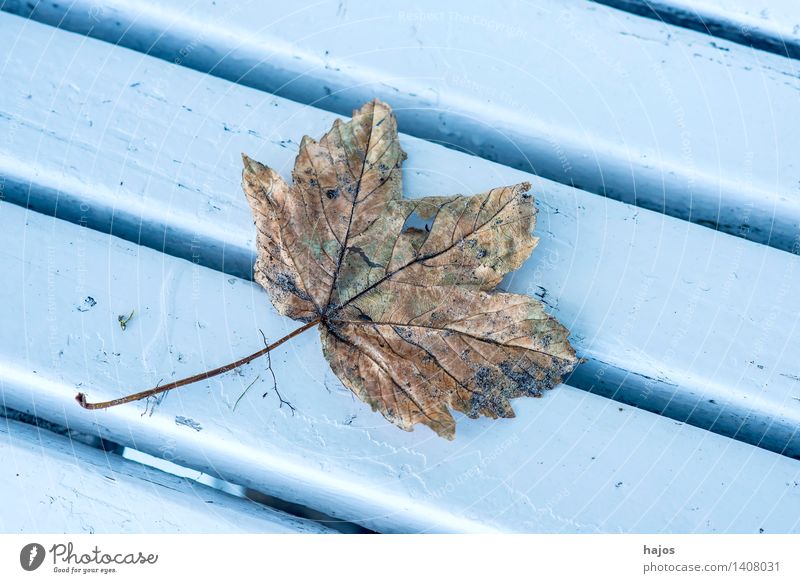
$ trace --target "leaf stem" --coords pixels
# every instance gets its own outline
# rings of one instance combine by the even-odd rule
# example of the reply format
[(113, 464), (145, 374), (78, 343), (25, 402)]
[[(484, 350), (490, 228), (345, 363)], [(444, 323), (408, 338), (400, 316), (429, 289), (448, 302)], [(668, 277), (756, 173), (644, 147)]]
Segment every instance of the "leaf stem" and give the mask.
[(177, 388), (214, 377), (242, 366), (268, 353), (282, 344), (321, 322), (322, 318), (318, 317), (264, 348), (250, 355), (236, 361), (214, 369), (164, 385), (155, 387), (150, 389), (106, 402), (91, 403), (87, 402), (85, 394), (81, 392), (76, 395), (76, 400), (83, 408), (91, 410), (108, 408), (140, 400)]

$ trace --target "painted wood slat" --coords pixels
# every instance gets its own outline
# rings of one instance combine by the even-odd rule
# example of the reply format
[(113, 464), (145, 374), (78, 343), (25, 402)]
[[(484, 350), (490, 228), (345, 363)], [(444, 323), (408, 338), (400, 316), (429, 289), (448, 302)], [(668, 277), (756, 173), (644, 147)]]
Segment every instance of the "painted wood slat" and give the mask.
[[(409, 155), (404, 176), (408, 196), (479, 192), (497, 185), (533, 180), (539, 204), (539, 248), (521, 270), (506, 282), (510, 290), (542, 296), (552, 313), (571, 329), (580, 354), (588, 359), (570, 383), (791, 455), (800, 455), (800, 381), (795, 356), (800, 349), (792, 290), (800, 286), (800, 265), (794, 256), (567, 187), (404, 135), (401, 140)], [(320, 135), (336, 116), (118, 48), (2, 14), (0, 33), (13, 41), (1, 73), (5, 90), (0, 93), (0, 172), (4, 197), (123, 237), (232, 274), (249, 277), (254, 254), (252, 220), (239, 185), (242, 151), (275, 166), (288, 178), (300, 135)]]
[(68, 3), (29, 3), (22, 0), (5, 0), (4, 9), (159, 56), (164, 59), (342, 114), (377, 95), (397, 106), (404, 131), (459, 147), (476, 154), (559, 181), (788, 250), (795, 249), (800, 225), (800, 166), (795, 155), (800, 138), (797, 110), (800, 87), (798, 62), (582, 0), (541, 0), (469, 6), (455, 0), (438, 3), (434, 9), (424, 0), (411, 0), (393, 10), (375, 2), (304, 1), (278, 4), (264, 12), (259, 2), (212, 0), (187, 3), (177, 0), (78, 0)]
[(715, 36), (791, 58), (800, 59), (800, 5), (794, 0), (592, 0), (603, 4)]
[[(792, 532), (800, 530), (800, 462), (563, 385), (541, 399), (516, 399), (514, 420), (459, 420), (457, 440), (448, 443), (422, 426), (411, 434), (398, 430), (344, 389), (324, 362), (316, 333), (299, 336), (272, 354), (271, 361), (281, 395), (297, 409), (280, 406), (264, 359), (233, 373), (168, 394), (164, 400), (93, 412), (81, 409), (73, 400), (76, 390), (87, 391), (92, 399), (103, 399), (209, 368), (259, 348), (261, 329), (271, 338), (282, 336), (294, 325), (270, 310), (265, 293), (254, 284), (101, 233), (4, 203), (0, 205), (0, 260), (7, 283), (0, 292), (0, 358), (0, 394), (6, 406), (167, 459), (185, 466), (384, 532), (481, 531), (585, 532), (608, 531)], [(119, 327), (118, 314), (135, 314), (124, 331)]]
[(256, 533), (326, 533), (331, 531), (314, 522), (301, 520), (282, 513), (136, 463), (45, 430), (0, 417), (0, 493), (5, 501), (0, 518), (0, 532), (7, 533)]

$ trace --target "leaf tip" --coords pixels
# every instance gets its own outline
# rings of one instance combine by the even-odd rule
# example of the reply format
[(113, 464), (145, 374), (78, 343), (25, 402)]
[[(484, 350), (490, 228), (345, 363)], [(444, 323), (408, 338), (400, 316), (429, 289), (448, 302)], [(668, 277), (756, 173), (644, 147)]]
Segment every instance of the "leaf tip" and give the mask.
[(433, 428), (435, 433), (439, 436), (449, 441), (454, 441), (456, 435), (454, 426), (440, 427)]
[(255, 173), (257, 173), (261, 164), (251, 158), (247, 154), (243, 153), (241, 154), (245, 172), (248, 171)]
[(446, 439), (449, 441), (454, 441), (456, 434), (456, 426), (455, 421), (452, 416), (448, 414), (449, 420), (441, 420), (437, 422), (426, 423), (438, 436)]
[(352, 117), (355, 118), (359, 116), (366, 115), (371, 113), (374, 114), (376, 110), (386, 111), (388, 113), (392, 113), (392, 107), (377, 97), (375, 97), (370, 101), (365, 103), (359, 108), (353, 110)]

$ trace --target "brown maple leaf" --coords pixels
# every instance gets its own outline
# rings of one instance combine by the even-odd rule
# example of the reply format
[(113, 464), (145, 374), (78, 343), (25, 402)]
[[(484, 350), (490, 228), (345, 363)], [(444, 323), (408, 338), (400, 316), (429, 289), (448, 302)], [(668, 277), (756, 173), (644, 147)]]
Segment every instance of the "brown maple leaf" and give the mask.
[(340, 380), (363, 400), (405, 431), (422, 422), (447, 439), (454, 438), (455, 424), (450, 408), (471, 416), (514, 417), (509, 399), (521, 396), (537, 397), (560, 382), (578, 361), (567, 339), (568, 331), (544, 311), (542, 303), (525, 295), (492, 292), (504, 275), (519, 267), (539, 241), (532, 234), (536, 213), (528, 183), (496, 188), (480, 195), (403, 199), (400, 167), (405, 155), (398, 142), (396, 121), (388, 105), (376, 100), (355, 111), (351, 122), (337, 121), (318, 143), (307, 136), (301, 142), (290, 187), (275, 171), (244, 156), (243, 186), (256, 221), (258, 254), (254, 279), (265, 288), (280, 313), (305, 323), (291, 333), (256, 352), (224, 366), (106, 402), (89, 403), (82, 392), (75, 399), (86, 409), (103, 409), (143, 399), (233, 370), (254, 360), (316, 325), (320, 328), (324, 354)]
[(564, 327), (544, 312), (542, 303), (529, 296), (492, 291), (506, 274), (520, 266), (539, 241), (532, 234), (536, 213), (528, 183), (496, 188), (478, 195), (403, 199), (401, 165), (406, 156), (399, 144), (396, 120), (389, 106), (375, 99), (355, 112), (350, 122), (335, 121), (331, 130), (318, 142), (307, 136), (302, 140), (293, 172), (293, 183), (289, 186), (274, 170), (244, 156), (243, 187), (255, 217), (258, 254), (254, 278), (268, 292), (276, 309), (285, 316), (319, 327), (324, 354), (336, 375), (352, 392), (401, 428), (409, 431), (419, 422), (452, 440), (456, 426), (450, 408), (472, 417), (514, 417), (509, 399), (522, 396), (540, 397), (578, 363)]

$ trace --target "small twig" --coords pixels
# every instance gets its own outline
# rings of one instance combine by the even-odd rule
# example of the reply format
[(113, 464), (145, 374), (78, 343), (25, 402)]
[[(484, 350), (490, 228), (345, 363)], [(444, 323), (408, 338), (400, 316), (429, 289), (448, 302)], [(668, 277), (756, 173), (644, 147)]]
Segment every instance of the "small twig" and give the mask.
[(279, 408), (281, 408), (285, 404), (289, 407), (292, 413), (292, 416), (294, 416), (296, 409), (289, 401), (284, 399), (278, 390), (276, 386), (275, 388), (274, 388), (279, 400)]
[(235, 413), (235, 410), (237, 406), (240, 401), (254, 384), (259, 380), (260, 376), (261, 375), (257, 375), (255, 379), (246, 387), (244, 391), (237, 399), (232, 409)]
[[(145, 408), (141, 415), (142, 417), (146, 415), (148, 411), (148, 406), (150, 409), (150, 416), (151, 418), (154, 411), (156, 405), (163, 401), (163, 398), (167, 395), (163, 395), (162, 399), (155, 399), (152, 403), (152, 407), (150, 407), (151, 401), (150, 402), (151, 397), (148, 397), (145, 401)], [(155, 387), (158, 388), (163, 380), (164, 379), (160, 379)]]
[(272, 344), (248, 356), (218, 368), (176, 381), (163, 386), (157, 386), (151, 389), (109, 401), (96, 403), (87, 402), (85, 393), (81, 392), (76, 395), (76, 400), (83, 408), (93, 410), (107, 408), (143, 399), (177, 388), (214, 377), (242, 366), (266, 354), (292, 338), (320, 323), (321, 318), (317, 318), (300, 327)]
[[(277, 386), (277, 381), (271, 362), (271, 354), (267, 352), (268, 368), (270, 372), (273, 380), (273, 389), (276, 393), (279, 399), (279, 409), (285, 404), (289, 407), (292, 413), (292, 416), (294, 416), (296, 409), (289, 401), (284, 399), (280, 393)], [(267, 341), (263, 331), (259, 329), (265, 346), (267, 345)], [(262, 398), (266, 398), (268, 391), (262, 395)]]
[[(268, 369), (272, 377), (273, 383), (273, 387), (277, 392), (277, 380), (273, 369), (272, 368), (271, 359), (271, 355), (269, 352), (267, 355)], [(259, 329), (260, 334), (261, 332), (263, 342), (266, 347), (268, 345), (267, 340), (265, 335), (261, 329)]]

